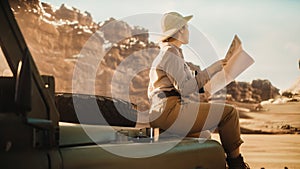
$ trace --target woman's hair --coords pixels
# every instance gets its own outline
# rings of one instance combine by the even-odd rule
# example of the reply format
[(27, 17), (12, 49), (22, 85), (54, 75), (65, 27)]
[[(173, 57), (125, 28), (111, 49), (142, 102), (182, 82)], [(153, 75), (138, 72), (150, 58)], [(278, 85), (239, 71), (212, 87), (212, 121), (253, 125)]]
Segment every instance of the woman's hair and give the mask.
[(163, 40), (162, 42), (171, 42), (176, 40), (176, 38), (172, 37), (175, 35), (173, 35), (169, 37), (168, 38)]

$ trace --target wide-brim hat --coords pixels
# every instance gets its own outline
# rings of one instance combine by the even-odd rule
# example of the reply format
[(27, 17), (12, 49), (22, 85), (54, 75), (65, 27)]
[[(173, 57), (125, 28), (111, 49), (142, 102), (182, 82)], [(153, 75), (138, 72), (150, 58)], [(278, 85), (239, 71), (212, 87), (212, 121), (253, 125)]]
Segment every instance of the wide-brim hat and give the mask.
[(170, 12), (165, 14), (164, 14), (162, 18), (161, 23), (162, 34), (159, 39), (159, 41), (162, 41), (170, 37), (173, 35), (185, 25), (186, 25), (189, 20), (194, 16), (192, 15), (186, 16), (182, 16), (182, 15), (176, 12)]

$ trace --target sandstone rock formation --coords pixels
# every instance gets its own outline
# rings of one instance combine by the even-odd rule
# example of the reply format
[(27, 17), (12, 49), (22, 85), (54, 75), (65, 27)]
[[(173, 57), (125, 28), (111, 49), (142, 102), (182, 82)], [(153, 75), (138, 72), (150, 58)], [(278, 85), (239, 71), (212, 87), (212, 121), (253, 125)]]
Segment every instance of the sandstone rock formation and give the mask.
[[(148, 74), (148, 70), (153, 59), (156, 55), (158, 51), (158, 47), (153, 43), (148, 41), (149, 36), (147, 30), (138, 26), (132, 26), (123, 21), (112, 18), (106, 21), (99, 23), (94, 22), (90, 13), (86, 12), (81, 12), (80, 10), (63, 4), (59, 9), (55, 9), (49, 4), (40, 2), (39, 0), (21, 0), (17, 1), (11, 1), (15, 16), (41, 74), (54, 75), (56, 82), (56, 92), (65, 92), (69, 93), (74, 92), (100, 95), (112, 97), (112, 83), (117, 84), (113, 89), (114, 96), (137, 104), (139, 109), (143, 111), (148, 109), (149, 105), (147, 97), (147, 86), (149, 79)], [(86, 83), (92, 83), (95, 87), (95, 92), (88, 89)], [(84, 73), (79, 76), (74, 75), (75, 68)], [(117, 77), (112, 81), (117, 69), (119, 73)], [(91, 72), (95, 74), (94, 78), (90, 76)], [(130, 62), (130, 64), (124, 64), (124, 61)], [(75, 92), (73, 86), (77, 86)], [(123, 66), (118, 66), (123, 63)]]
[(275, 98), (276, 96), (280, 95), (279, 93), (279, 89), (278, 89), (272, 85), (270, 81), (266, 80), (253, 80), (251, 86), (255, 89), (256, 89), (257, 92), (255, 93), (258, 95), (260, 95), (262, 101), (265, 100), (267, 100), (271, 98)]
[[(278, 89), (272, 85), (270, 81), (257, 79), (258, 80), (254, 80), (250, 83), (246, 82), (240, 82), (234, 81), (230, 83), (230, 84), (226, 86), (226, 93), (228, 98), (233, 101), (243, 102), (250, 103), (258, 103), (262, 101), (268, 100), (272, 98), (274, 98), (280, 95), (279, 93), (279, 89)], [(219, 93), (224, 93), (224, 91), (222, 92)]]

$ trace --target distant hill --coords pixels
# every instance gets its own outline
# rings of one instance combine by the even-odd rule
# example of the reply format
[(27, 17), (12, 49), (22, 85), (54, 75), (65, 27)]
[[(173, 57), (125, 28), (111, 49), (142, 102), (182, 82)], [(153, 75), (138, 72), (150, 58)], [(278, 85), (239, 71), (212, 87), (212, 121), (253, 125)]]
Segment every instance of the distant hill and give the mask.
[(295, 80), (295, 81), (291, 86), (291, 87), (286, 90), (286, 92), (290, 92), (294, 94), (300, 94), (300, 77), (297, 77), (299, 78)]

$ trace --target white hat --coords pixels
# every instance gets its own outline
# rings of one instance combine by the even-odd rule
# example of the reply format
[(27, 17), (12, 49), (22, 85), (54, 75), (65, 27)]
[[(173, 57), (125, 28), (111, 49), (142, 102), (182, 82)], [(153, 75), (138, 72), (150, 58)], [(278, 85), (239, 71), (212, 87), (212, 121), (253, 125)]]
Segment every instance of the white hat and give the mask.
[(162, 34), (162, 35), (159, 40), (162, 41), (172, 36), (173, 35), (187, 23), (193, 16), (193, 15), (186, 16), (184, 17), (180, 14), (176, 12), (170, 12), (163, 15), (161, 22)]

